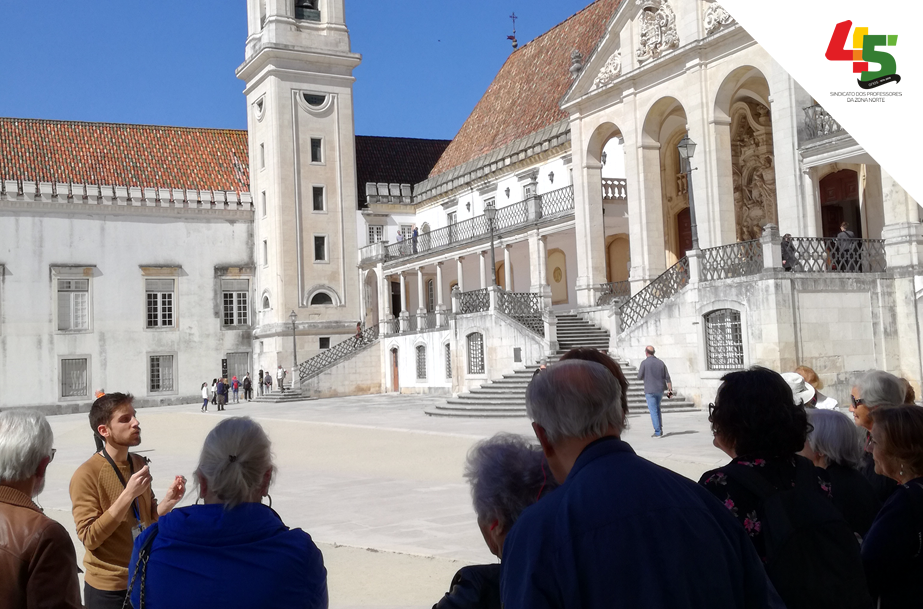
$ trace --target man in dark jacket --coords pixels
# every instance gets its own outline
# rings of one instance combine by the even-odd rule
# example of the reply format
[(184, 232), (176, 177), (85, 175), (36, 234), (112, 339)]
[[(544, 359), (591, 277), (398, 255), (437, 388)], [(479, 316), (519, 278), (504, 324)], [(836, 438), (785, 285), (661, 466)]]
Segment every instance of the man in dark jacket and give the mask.
[(643, 607), (647, 609), (751, 609), (781, 606), (745, 530), (718, 500), (690, 480), (638, 457), (619, 437), (625, 426), (620, 403), (621, 388), (613, 375), (602, 364), (578, 360), (557, 363), (533, 379), (527, 390), (527, 410), (553, 476), (562, 486), (524, 511), (504, 541), (500, 597), (506, 609)]
[(219, 379), (216, 387), (217, 403), (217, 410), (221, 411), (225, 410), (224, 406), (226, 406), (228, 394), (228, 387), (226, 378)]
[(637, 379), (643, 380), (645, 397), (650, 413), (654, 430), (653, 437), (658, 438), (663, 437), (661, 403), (666, 389), (668, 397), (672, 397), (672, 382), (666, 365), (656, 356), (654, 347), (650, 345), (645, 348), (646, 359), (640, 364), (637, 374)]
[(20, 410), (0, 412), (0, 606), (12, 608), (52, 607), (65, 609), (82, 607), (79, 589), (75, 549), (68, 533), (60, 524), (44, 515), (41, 508), (31, 500), (43, 490), (46, 470), (54, 455), (52, 430), (42, 414)]

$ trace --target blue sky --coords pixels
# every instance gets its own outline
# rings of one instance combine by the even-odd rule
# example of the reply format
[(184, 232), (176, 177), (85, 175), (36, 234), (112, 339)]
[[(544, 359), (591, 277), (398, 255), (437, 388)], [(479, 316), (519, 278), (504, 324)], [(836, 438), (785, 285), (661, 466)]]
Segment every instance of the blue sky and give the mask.
[[(245, 102), (233, 70), (242, 62), (246, 27), (246, 10), (244, 0), (158, 0), (154, 2), (103, 0), (52, 3), (0, 0), (0, 62), (0, 116), (246, 129)], [(513, 28), (508, 15), (516, 11), (519, 43), (524, 44), (588, 5), (591, 0), (471, 0), (462, 3), (443, 0), (347, 0), (346, 11), (354, 51), (363, 54), (363, 64), (355, 71), (356, 129), (357, 134), (436, 138), (453, 137), (512, 50), (506, 38)]]

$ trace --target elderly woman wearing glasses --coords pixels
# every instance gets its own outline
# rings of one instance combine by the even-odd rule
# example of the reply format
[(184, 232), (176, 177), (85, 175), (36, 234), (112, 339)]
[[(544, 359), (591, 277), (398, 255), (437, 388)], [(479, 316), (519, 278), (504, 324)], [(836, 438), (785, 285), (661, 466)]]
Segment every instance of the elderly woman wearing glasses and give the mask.
[[(469, 450), (464, 476), (469, 480), (478, 525), (490, 552), (500, 559), (506, 536), (522, 512), (558, 485), (550, 473), (541, 448), (528, 442), (524, 437), (506, 433), (499, 433), (491, 438), (483, 440)], [(500, 609), (500, 564), (465, 566), (453, 578), (449, 592), (435, 605), (433, 609), (460, 609), (465, 608)]]
[(857, 426), (866, 430), (865, 450), (859, 465), (859, 470), (869, 481), (875, 490), (876, 496), (880, 502), (884, 503), (896, 487), (896, 483), (892, 479), (876, 473), (870, 443), (874, 422), (872, 412), (880, 406), (889, 405), (899, 405), (904, 403), (905, 390), (898, 377), (880, 370), (873, 370), (859, 377), (852, 389), (850, 397), (851, 403), (849, 409)]

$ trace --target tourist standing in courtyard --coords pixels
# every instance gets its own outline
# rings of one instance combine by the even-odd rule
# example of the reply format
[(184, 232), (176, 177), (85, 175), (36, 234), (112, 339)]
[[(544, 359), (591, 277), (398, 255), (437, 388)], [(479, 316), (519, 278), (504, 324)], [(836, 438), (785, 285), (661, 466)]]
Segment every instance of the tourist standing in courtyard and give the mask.
[(47, 468), (54, 458), (53, 433), (45, 417), (38, 413), (25, 410), (11, 410), (0, 413), (0, 605), (12, 609), (79, 609), (81, 605), (75, 549), (68, 533), (62, 525), (44, 515), (42, 509), (33, 501), (44, 489)]
[(200, 410), (206, 413), (209, 399), (209, 390), (207, 382), (203, 382), (201, 389), (201, 395), (203, 399), (203, 404)]
[(270, 371), (266, 371), (264, 381), (265, 379), (265, 384), (267, 393), (271, 393), (272, 391), (272, 386), (273, 382), (272, 377), (270, 373)]
[(858, 377), (851, 391), (849, 410), (852, 414), (856, 425), (865, 430), (865, 450), (858, 469), (869, 481), (875, 490), (878, 500), (883, 504), (897, 486), (893, 479), (877, 472), (872, 452), (871, 433), (875, 422), (871, 415), (874, 410), (882, 406), (904, 404), (905, 390), (898, 377), (881, 370), (873, 370)]
[(714, 436), (714, 444), (733, 459), (728, 465), (703, 474), (700, 483), (717, 498), (740, 523), (766, 567), (766, 572), (788, 609), (868, 609), (871, 604), (862, 570), (858, 541), (849, 525), (831, 501), (830, 484), (810, 460), (795, 454), (805, 447), (809, 426), (804, 406), (795, 402), (791, 389), (780, 374), (766, 368), (754, 367), (748, 370), (730, 373), (723, 377), (713, 404), (709, 405), (709, 418)]
[(239, 396), (240, 382), (237, 376), (232, 376), (231, 386), (234, 403), (239, 403)]
[(260, 396), (264, 396), (264, 372), (261, 368), (256, 379)]
[(895, 480), (899, 484), (882, 508), (865, 538), (862, 549), (862, 556), (871, 591), (879, 602), (878, 609), (917, 609), (923, 601), (923, 408), (915, 406), (886, 406), (871, 413), (874, 423), (872, 431), (872, 444), (876, 471)]
[(243, 380), (243, 386), (245, 398), (248, 402), (252, 400), (253, 394), (252, 387), (252, 383), (249, 372), (247, 372)]
[(217, 411), (223, 411), (225, 406), (227, 402), (227, 388), (226, 379), (222, 377), (218, 381), (216, 386), (217, 400)]
[(285, 370), (282, 365), (278, 365), (276, 377), (278, 386), (280, 390), (280, 393), (284, 393), (285, 388), (284, 386), (284, 382), (286, 374)]
[(559, 362), (533, 378), (526, 392), (527, 410), (553, 476), (562, 485), (524, 511), (504, 540), (501, 585), (502, 605), (507, 609), (643, 607), (647, 609), (710, 609), (778, 607), (758, 557), (744, 530), (725, 508), (702, 488), (681, 476), (638, 457), (619, 437), (624, 428), (620, 384), (609, 370), (595, 362), (576, 360)]
[(151, 609), (194, 609), (209, 607), (228, 609), (264, 607), (326, 609), (328, 605), (327, 580), (322, 554), (306, 532), (286, 527), (276, 512), (260, 502), (267, 496), (276, 469), (272, 461), (270, 440), (260, 425), (248, 417), (233, 417), (220, 422), (207, 436), (194, 475), (203, 504), (183, 507), (160, 519), (136, 540), (130, 564), (131, 599), (133, 606)]
[(128, 568), (134, 539), (147, 527), (172, 509), (185, 495), (185, 478), (176, 475), (162, 502), (158, 503), (152, 491), (150, 470), (143, 457), (128, 452), (130, 448), (141, 444), (140, 428), (130, 394), (110, 393), (95, 401), (89, 414), (91, 429), (105, 440), (105, 447), (78, 468), (70, 482), (70, 494), (77, 535), (87, 550), (84, 558), (85, 574), (84, 598), (87, 609), (121, 609), (128, 587)]
[(659, 438), (663, 436), (661, 405), (665, 390), (668, 397), (672, 397), (672, 382), (666, 365), (656, 356), (654, 347), (649, 345), (645, 349), (646, 356), (640, 365), (637, 374), (638, 380), (643, 380), (645, 397), (651, 416), (654, 432), (652, 437)]
[[(548, 467), (540, 446), (529, 443), (523, 436), (501, 432), (476, 444), (468, 453), (465, 471), (465, 476), (470, 485), (478, 526), (491, 553), (501, 559), (505, 538), (524, 509), (531, 505), (558, 486), (557, 482), (548, 476)], [(463, 567), (455, 574), (448, 593), (435, 605), (433, 609), (501, 609), (500, 586), (501, 567), (499, 563)]]

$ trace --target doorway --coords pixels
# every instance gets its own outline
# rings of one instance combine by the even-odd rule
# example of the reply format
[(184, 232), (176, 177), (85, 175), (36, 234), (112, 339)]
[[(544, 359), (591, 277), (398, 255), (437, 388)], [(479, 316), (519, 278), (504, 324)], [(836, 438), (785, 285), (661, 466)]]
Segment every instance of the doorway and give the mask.
[(392, 391), (396, 393), (400, 393), (399, 370), (399, 364), (398, 366), (399, 359), (398, 355), (399, 355), (398, 349), (395, 347), (390, 350), (391, 356), (392, 380)]
[(844, 169), (828, 175), (820, 181), (821, 212), (823, 236), (829, 238), (835, 238), (840, 231), (841, 222), (847, 222), (857, 238), (862, 238), (862, 226), (860, 210), (858, 173), (852, 170)]
[(402, 310), (400, 282), (390, 282), (391, 302), (391, 310), (393, 318), (397, 318)]
[(683, 258), (688, 251), (692, 249), (692, 232), (690, 210), (688, 207), (679, 212), (676, 217), (677, 237), (678, 250), (676, 253), (677, 259)]

